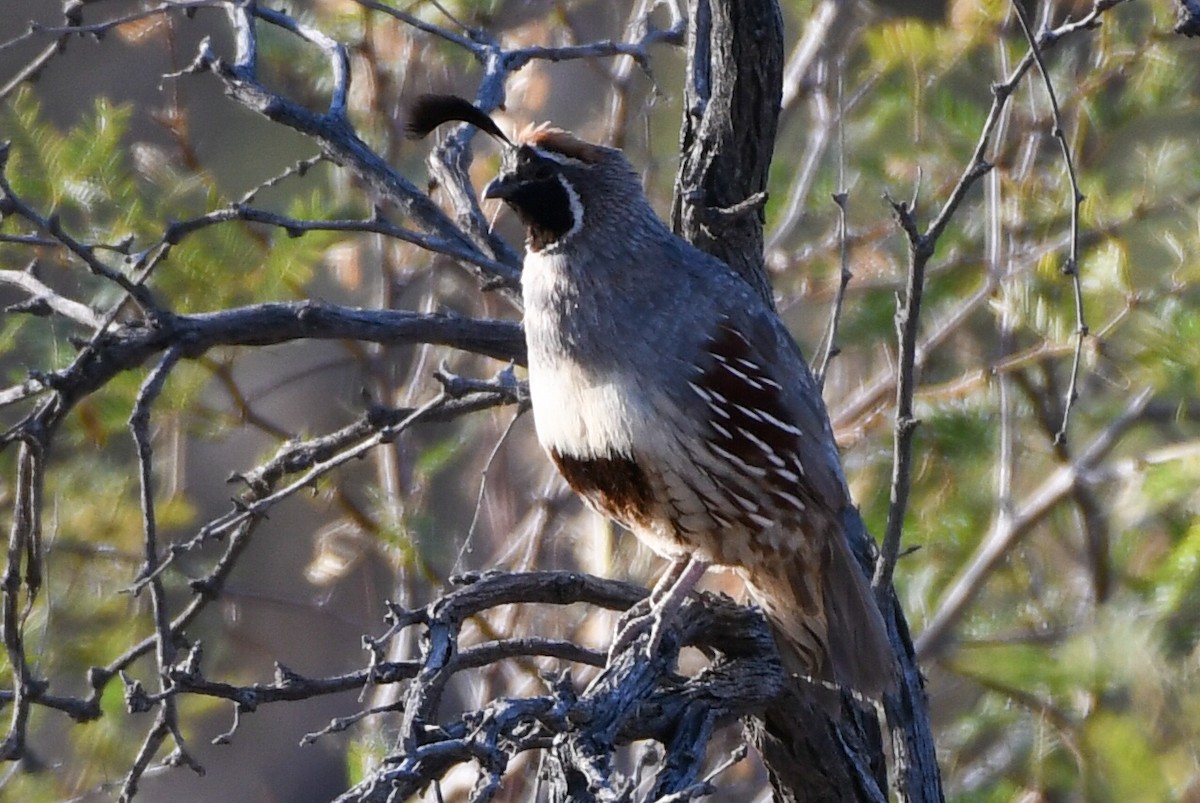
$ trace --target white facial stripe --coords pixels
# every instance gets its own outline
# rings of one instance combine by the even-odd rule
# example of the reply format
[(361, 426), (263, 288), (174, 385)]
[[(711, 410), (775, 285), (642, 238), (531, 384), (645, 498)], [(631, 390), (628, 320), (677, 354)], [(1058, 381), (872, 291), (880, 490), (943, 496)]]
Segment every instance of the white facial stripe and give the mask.
[(559, 175), (558, 180), (565, 191), (569, 201), (572, 218), (572, 224), (570, 229), (543, 249), (546, 253), (552, 253), (567, 244), (582, 229), (584, 212), (580, 198), (578, 194), (566, 179)]
[(587, 166), (584, 162), (556, 151), (548, 150), (535, 146), (530, 146), (534, 153), (564, 166)]

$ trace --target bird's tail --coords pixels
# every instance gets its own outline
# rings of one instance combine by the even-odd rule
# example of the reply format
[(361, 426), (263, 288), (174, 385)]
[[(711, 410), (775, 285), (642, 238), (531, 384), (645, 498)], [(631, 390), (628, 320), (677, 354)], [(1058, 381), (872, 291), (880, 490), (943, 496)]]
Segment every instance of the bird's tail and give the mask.
[(752, 597), (762, 607), (773, 628), (785, 670), (848, 688), (868, 697), (877, 698), (894, 687), (896, 681), (895, 658), (887, 636), (887, 630), (868, 583), (840, 528), (832, 521), (821, 531), (803, 539), (804, 548), (770, 566), (742, 573)]

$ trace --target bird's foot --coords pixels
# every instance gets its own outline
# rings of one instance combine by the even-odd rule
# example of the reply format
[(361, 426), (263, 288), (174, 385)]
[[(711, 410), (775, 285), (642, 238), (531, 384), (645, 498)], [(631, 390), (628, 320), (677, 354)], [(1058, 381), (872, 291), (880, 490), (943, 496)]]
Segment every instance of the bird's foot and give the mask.
[(707, 568), (707, 563), (692, 558), (675, 562), (657, 583), (649, 596), (632, 607), (622, 615), (618, 621), (615, 637), (608, 653), (609, 663), (636, 643), (649, 630), (649, 637), (642, 654), (647, 659), (655, 658), (668, 628), (696, 584)]
[(644, 652), (646, 657), (653, 657), (661, 643), (661, 627), (657, 627), (657, 615), (652, 597), (647, 597), (634, 605), (619, 617), (615, 630), (615, 634), (608, 652), (608, 662), (612, 663), (616, 657), (631, 647), (645, 634), (649, 631), (651, 639)]

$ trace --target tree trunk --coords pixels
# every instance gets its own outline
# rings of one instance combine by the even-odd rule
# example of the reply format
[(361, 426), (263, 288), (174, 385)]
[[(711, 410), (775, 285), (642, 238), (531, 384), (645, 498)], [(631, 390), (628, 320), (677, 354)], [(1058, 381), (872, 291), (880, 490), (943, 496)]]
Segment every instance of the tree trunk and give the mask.
[(767, 179), (777, 131), (783, 75), (783, 24), (778, 4), (770, 0), (691, 0), (689, 9), (688, 66), (681, 136), (681, 159), (675, 185), (672, 219), (674, 230), (700, 248), (721, 258), (759, 291), (773, 309), (773, 298), (763, 262), (763, 229)]
[[(681, 158), (671, 219), (676, 231), (704, 250), (726, 261), (774, 306), (764, 262), (763, 247), (765, 189), (776, 136), (784, 62), (782, 17), (776, 0), (691, 0), (689, 11), (688, 74), (681, 134)], [(887, 771), (877, 713), (844, 694), (842, 716), (830, 715), (800, 683), (789, 687), (765, 717), (748, 718), (745, 723), (768, 768), (778, 801), (887, 801)], [(925, 692), (902, 611), (890, 587), (884, 595), (884, 615), (902, 675), (897, 694), (887, 696), (885, 706), (895, 765), (895, 789), (901, 801), (939, 801), (943, 799)], [(856, 513), (847, 516), (846, 533), (869, 578), (875, 553), (872, 539)]]

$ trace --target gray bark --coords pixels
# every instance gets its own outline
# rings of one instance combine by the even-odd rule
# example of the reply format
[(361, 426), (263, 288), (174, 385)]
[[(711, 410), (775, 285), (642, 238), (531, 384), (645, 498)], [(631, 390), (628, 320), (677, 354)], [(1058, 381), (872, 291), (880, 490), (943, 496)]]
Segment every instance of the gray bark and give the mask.
[(745, 3), (703, 0), (692, 0), (689, 10), (688, 65), (681, 139), (681, 159), (676, 181), (672, 217), (673, 229), (698, 247), (721, 258), (756, 288), (773, 307), (772, 293), (763, 264), (763, 230), (767, 180), (777, 130), (783, 75), (783, 26), (778, 3), (759, 0)]

